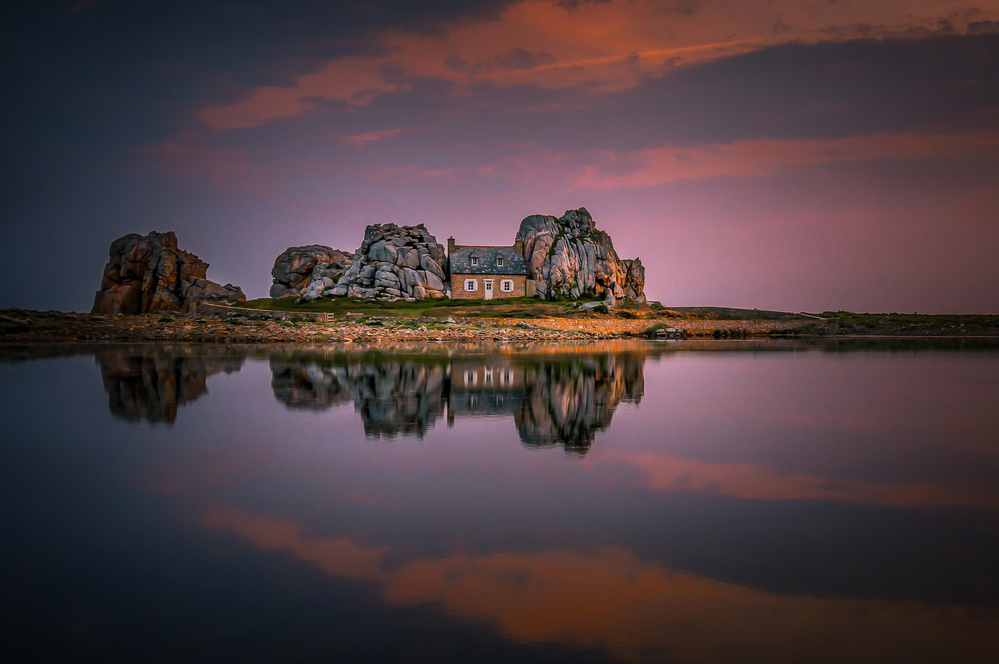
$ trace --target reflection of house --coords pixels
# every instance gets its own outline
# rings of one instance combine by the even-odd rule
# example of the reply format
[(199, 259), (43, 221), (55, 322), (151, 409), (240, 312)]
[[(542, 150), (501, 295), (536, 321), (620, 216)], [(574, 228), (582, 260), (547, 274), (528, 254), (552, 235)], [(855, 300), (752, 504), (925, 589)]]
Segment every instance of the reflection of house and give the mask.
[(450, 392), (448, 403), (448, 425), (453, 425), (455, 416), (510, 414), (515, 413), (526, 397), (527, 369), (523, 366), (516, 366), (506, 361), (457, 360), (452, 362)]
[(527, 271), (522, 255), (522, 241), (518, 235), (516, 242), (513, 246), (476, 246), (456, 245), (453, 237), (448, 238), (448, 249), (450, 268), (451, 297), (462, 299), (487, 299), (533, 295), (528, 292)]

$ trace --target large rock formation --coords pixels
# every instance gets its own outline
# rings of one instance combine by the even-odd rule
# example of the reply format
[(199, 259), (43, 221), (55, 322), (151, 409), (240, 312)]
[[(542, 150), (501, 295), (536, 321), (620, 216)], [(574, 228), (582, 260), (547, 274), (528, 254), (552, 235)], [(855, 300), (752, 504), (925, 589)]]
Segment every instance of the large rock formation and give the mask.
[(288, 248), (276, 258), (272, 270), (273, 283), (270, 289), (270, 297), (275, 298), (290, 296), (303, 297), (307, 300), (316, 299), (322, 291), (332, 287), (350, 267), (354, 257), (349, 253), (323, 245), (315, 244)]
[(196, 312), (201, 302), (245, 300), (245, 296), (239, 287), (228, 284), (223, 286), (206, 279), (208, 264), (191, 253), (179, 249), (174, 232), (159, 233), (154, 231), (145, 236), (133, 233), (119, 238), (112, 243), (109, 250), (109, 260), (105, 267), (100, 290), (96, 293), (92, 313), (107, 314), (135, 314), (155, 311)]
[(645, 271), (640, 259), (626, 260), (619, 259), (608, 233), (598, 230), (589, 212), (584, 208), (568, 211), (560, 218), (547, 215), (532, 215), (520, 222), (519, 237), (523, 243), (523, 254), (529, 278), (537, 282), (538, 297), (549, 298), (560, 296), (576, 298), (587, 292), (607, 296), (610, 301), (623, 298), (644, 301)]
[(445, 296), (448, 265), (444, 247), (429, 233), (424, 225), (404, 226), (388, 223), (367, 226), (363, 242), (355, 255), (354, 262), (333, 288), (323, 293), (327, 295), (392, 300)]

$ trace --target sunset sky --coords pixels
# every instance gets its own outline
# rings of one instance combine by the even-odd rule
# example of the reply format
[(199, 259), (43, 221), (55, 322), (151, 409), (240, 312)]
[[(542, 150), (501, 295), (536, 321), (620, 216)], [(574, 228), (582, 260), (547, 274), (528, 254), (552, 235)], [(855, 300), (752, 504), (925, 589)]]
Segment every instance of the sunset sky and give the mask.
[(319, 243), (354, 252), (368, 223), (426, 224), (442, 243), (452, 234), (460, 244), (511, 244), (522, 217), (586, 206), (624, 258), (641, 257), (647, 269), (647, 296), (672, 306), (723, 305), (802, 311), (999, 312), (999, 0), (545, 0), (320, 2), (79, 0), (75, 2), (24, 1), (6, 9), (0, 27), (5, 117), (0, 202), (2, 306), (90, 310), (111, 240), (128, 232), (177, 231), (181, 247), (210, 262), (209, 279), (241, 285), (249, 298), (266, 296), (273, 259), (289, 245)]

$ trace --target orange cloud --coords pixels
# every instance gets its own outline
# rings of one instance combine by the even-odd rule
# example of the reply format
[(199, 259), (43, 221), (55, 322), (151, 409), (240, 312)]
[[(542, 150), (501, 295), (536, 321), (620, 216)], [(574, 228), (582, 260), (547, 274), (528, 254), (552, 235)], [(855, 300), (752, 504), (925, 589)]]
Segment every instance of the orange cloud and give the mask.
[[(290, 87), (259, 87), (241, 102), (207, 107), (200, 112), (202, 123), (219, 130), (257, 126), (278, 118), (293, 117), (314, 109), (316, 100), (332, 100), (363, 108), (375, 95), (407, 89), (407, 80), (422, 77), (444, 79), (462, 86), (485, 79), (499, 86), (530, 84), (552, 89), (584, 85), (596, 93), (629, 89), (648, 77), (661, 76), (667, 69), (734, 55), (770, 45), (792, 41), (813, 42), (857, 37), (857, 25), (875, 26), (877, 34), (884, 35), (936, 29), (941, 18), (948, 17), (956, 29), (965, 29), (969, 18), (955, 13), (960, 7), (952, 0), (914, 0), (902, 8), (892, 0), (873, 0), (863, 3), (827, 3), (775, 0), (763, 6), (738, 0), (707, 0), (679, 9), (653, 0), (637, 0), (627, 3), (584, 3), (569, 11), (548, 0), (523, 0), (508, 7), (497, 20), (461, 25), (444, 37), (396, 30), (384, 32), (379, 39), (383, 54), (375, 57), (346, 57), (330, 60), (320, 71), (302, 76)], [(976, 13), (977, 20), (999, 19), (999, 7)]]
[(672, 660), (690, 662), (747, 661), (766, 653), (767, 662), (799, 662), (821, 657), (838, 661), (869, 661), (873, 653), (890, 652), (898, 659), (965, 661), (999, 657), (999, 644), (992, 636), (999, 611), (941, 608), (921, 603), (774, 595), (645, 563), (619, 548), (605, 548), (586, 554), (563, 550), (529, 553), (461, 554), (384, 567), (380, 563), (390, 548), (360, 544), (341, 538), (307, 536), (295, 523), (256, 513), (218, 508), (205, 513), (201, 523), (209, 530), (233, 533), (262, 550), (283, 551), (331, 576), (375, 582), (381, 586), (384, 602), (398, 606), (439, 602), (449, 614), (490, 622), (510, 638), (525, 642), (543, 641), (607, 650), (615, 657), (634, 662)]
[(627, 187), (649, 187), (676, 181), (724, 176), (737, 177), (754, 177), (771, 175), (781, 168), (881, 158), (913, 158), (933, 156), (961, 155), (966, 156), (976, 151), (994, 151), (999, 145), (999, 138), (992, 136), (913, 135), (914, 134), (860, 136), (837, 139), (798, 140), (793, 139), (742, 141), (729, 144), (697, 145), (689, 147), (668, 146), (621, 153), (606, 151), (592, 153), (591, 164), (584, 167), (575, 185), (580, 188), (613, 189)]

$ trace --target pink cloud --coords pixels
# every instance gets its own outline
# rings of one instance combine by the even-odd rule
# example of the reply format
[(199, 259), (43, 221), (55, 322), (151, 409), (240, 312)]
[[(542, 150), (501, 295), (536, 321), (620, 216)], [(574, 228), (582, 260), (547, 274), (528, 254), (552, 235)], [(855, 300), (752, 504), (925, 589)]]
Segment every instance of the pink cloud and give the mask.
[(911, 158), (967, 155), (974, 152), (989, 152), (999, 148), (999, 137), (989, 136), (915, 135), (911, 134), (887, 135), (882, 134), (838, 139), (741, 141), (729, 144), (698, 145), (689, 147), (670, 146), (626, 152), (603, 151), (592, 153), (589, 165), (584, 166), (575, 186), (579, 188), (612, 189), (634, 187), (652, 187), (672, 182), (725, 176), (734, 177), (757, 177), (771, 175), (781, 168), (884, 158)]
[(348, 144), (357, 147), (361, 147), (367, 143), (385, 140), (398, 135), (406, 129), (405, 127), (374, 131), (350, 136), (344, 136), (343, 141)]

